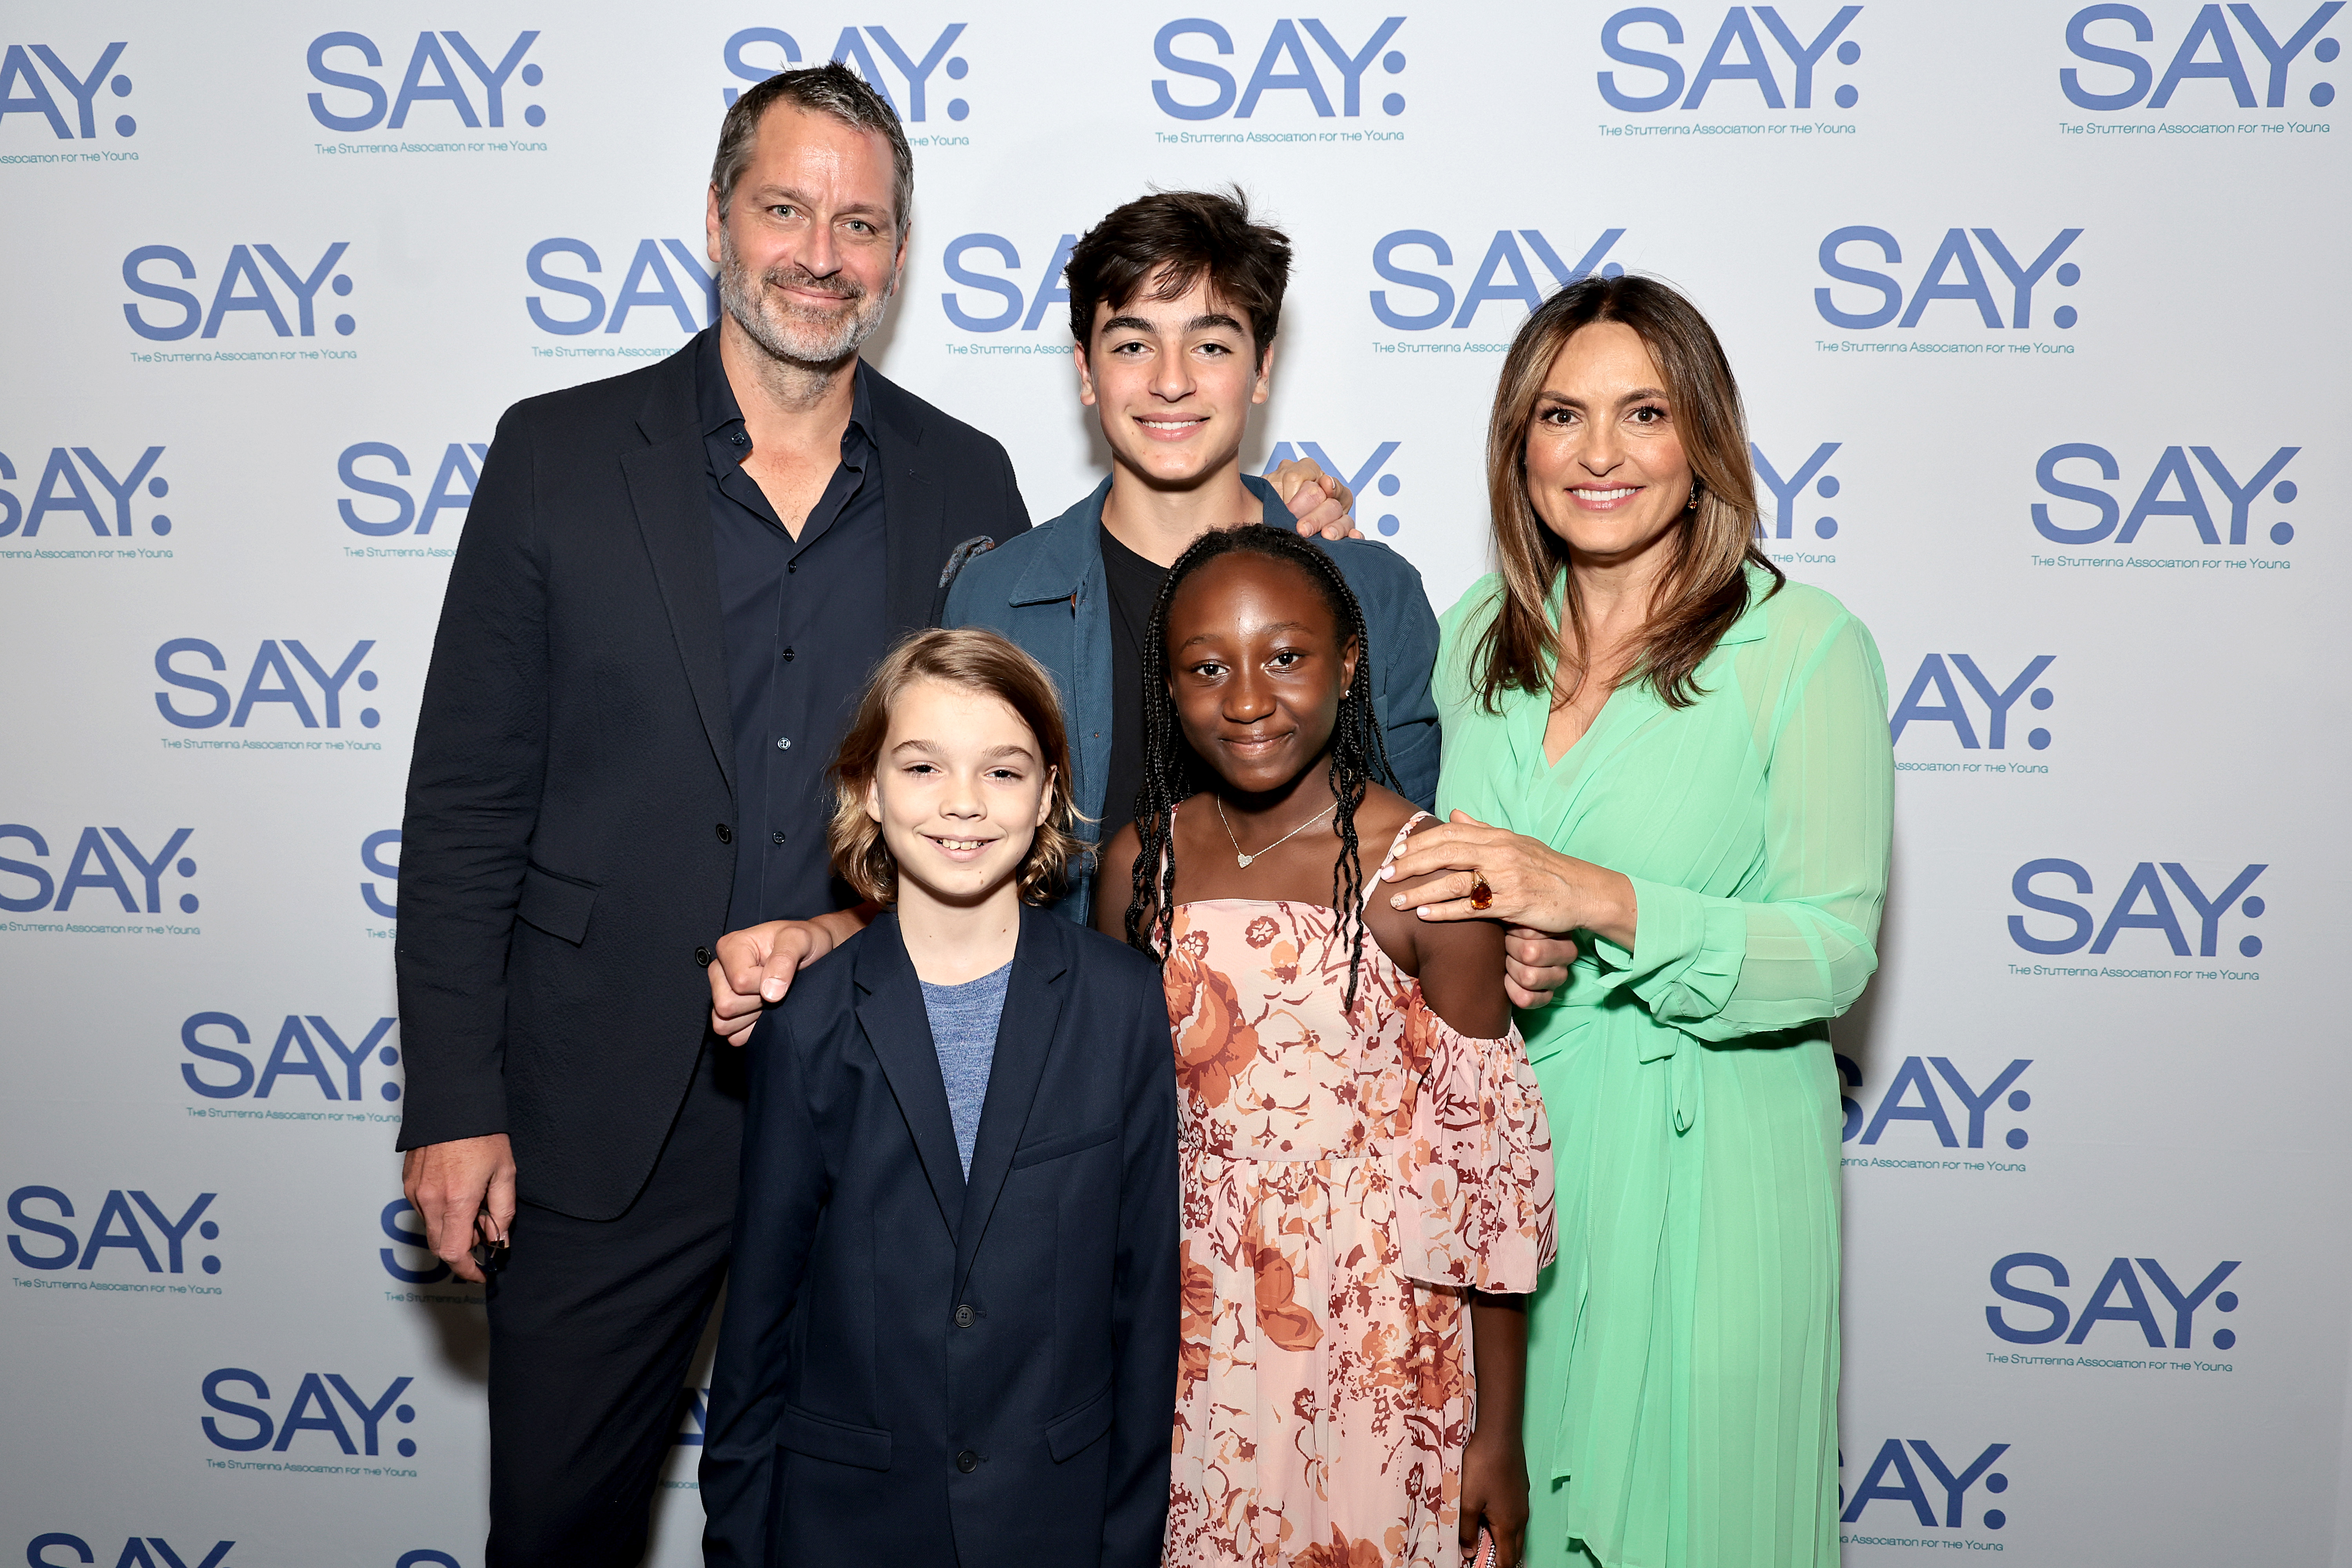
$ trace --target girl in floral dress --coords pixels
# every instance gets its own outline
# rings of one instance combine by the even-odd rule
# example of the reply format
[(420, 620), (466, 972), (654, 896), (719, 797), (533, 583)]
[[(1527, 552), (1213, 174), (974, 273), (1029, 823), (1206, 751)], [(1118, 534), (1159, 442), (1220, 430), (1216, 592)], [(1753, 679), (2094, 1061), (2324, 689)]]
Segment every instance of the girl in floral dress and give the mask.
[[(1487, 922), (1428, 923), (1367, 900), (1379, 870), (1429, 818), (1374, 779), (1386, 773), (1362, 614), (1325, 553), (1285, 531), (1246, 526), (1204, 536), (1170, 569), (1146, 639), (1146, 772), (1135, 818), (1106, 852), (1100, 925), (1161, 958), (1177, 1065), (1183, 1194), (1182, 1321), (1167, 1562), (1177, 1564), (1372, 1568), (1455, 1563), (1488, 1531), (1503, 1568), (1517, 1563), (1529, 1505), (1520, 1428), (1526, 1339), (1523, 1299), (1554, 1253), (1549, 1137), (1538, 1089), (1506, 999), (1502, 931)], [(1386, 852), (1368, 866), (1359, 841)]]

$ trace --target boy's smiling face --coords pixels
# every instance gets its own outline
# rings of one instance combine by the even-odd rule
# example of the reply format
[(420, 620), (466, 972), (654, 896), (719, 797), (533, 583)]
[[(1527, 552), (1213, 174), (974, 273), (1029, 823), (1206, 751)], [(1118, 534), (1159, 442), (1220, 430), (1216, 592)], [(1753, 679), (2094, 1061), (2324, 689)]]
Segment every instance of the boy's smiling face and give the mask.
[(1251, 405), (1265, 403), (1270, 392), (1270, 357), (1260, 353), (1244, 313), (1215, 295), (1206, 276), (1183, 293), (1169, 300), (1152, 298), (1162, 275), (1156, 274), (1125, 304), (1097, 304), (1093, 332), (1078, 356), (1082, 402), (1097, 408), (1106, 438), (1118, 461), (1154, 487), (1187, 489), (1238, 459)]
[(1051, 807), (1054, 771), (1041, 761), (1039, 742), (1026, 723), (1003, 700), (992, 694), (929, 679), (909, 684), (892, 705), (889, 728), (865, 803), (898, 867), (900, 903), (911, 897), (966, 908), (1001, 895), (1018, 896), (1014, 879)]

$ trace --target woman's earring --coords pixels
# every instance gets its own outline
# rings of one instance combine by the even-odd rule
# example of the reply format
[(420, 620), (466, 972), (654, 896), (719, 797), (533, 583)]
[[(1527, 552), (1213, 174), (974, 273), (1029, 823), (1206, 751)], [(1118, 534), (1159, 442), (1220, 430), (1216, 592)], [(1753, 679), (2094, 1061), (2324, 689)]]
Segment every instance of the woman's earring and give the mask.
[(1699, 493), (1699, 486), (1694, 481), (1685, 509), (1686, 511), (1696, 510)]

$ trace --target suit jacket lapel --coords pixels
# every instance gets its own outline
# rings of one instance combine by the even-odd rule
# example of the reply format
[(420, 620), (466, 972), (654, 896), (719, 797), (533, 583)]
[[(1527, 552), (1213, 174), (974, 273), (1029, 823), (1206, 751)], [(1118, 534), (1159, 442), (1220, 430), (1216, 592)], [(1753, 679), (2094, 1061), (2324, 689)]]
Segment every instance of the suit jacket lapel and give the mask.
[(649, 444), (621, 458), (625, 479), (704, 730), (731, 795), (738, 791), (715, 555), (705, 491), (708, 461), (700, 433), (694, 428), (693, 342), (688, 347), (664, 367), (679, 366), (684, 379), (658, 384), (637, 421)]
[(961, 1294), (1022, 1136), (1051, 1050), (1065, 994), (1067, 965), (1066, 934), (1061, 917), (1024, 905), (1013, 971), (1001, 1015), (993, 1059), (958, 1235), (956, 1282)]
[(945, 533), (943, 497), (939, 484), (920, 470), (923, 422), (910, 400), (871, 366), (861, 363), (856, 374), (868, 379), (868, 395), (877, 427), (875, 437), (882, 478), (886, 545), (886, 602), (891, 638), (932, 625), (946, 591), (938, 580), (950, 550)]
[(855, 950), (858, 1022), (889, 1083), (920, 1158), (950, 1237), (956, 1237), (966, 1199), (964, 1180), (944, 1085), (918, 980), (894, 913), (879, 916)]

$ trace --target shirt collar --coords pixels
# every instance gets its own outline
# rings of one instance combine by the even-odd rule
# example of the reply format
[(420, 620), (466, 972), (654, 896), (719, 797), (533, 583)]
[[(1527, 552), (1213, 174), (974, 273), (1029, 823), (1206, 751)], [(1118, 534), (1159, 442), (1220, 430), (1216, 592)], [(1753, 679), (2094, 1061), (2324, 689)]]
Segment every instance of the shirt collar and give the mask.
[[(739, 404), (726, 374), (719, 343), (719, 329), (715, 327), (704, 334), (697, 352), (696, 373), (698, 423), (706, 436), (717, 435), (743, 420)], [(848, 430), (844, 433), (845, 447), (853, 431), (861, 441), (871, 441), (874, 425), (869, 373), (861, 357), (853, 370), (853, 404)]]

